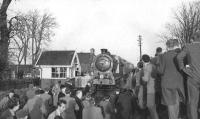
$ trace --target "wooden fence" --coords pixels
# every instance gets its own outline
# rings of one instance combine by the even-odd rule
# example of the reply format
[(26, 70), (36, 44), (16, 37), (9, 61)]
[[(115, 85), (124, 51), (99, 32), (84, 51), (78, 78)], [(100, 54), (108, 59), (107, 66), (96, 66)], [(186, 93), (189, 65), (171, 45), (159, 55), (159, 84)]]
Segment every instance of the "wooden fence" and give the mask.
[(37, 78), (29, 78), (25, 79), (21, 79), (9, 80), (0, 80), (0, 91), (6, 91), (12, 89), (17, 89), (24, 88), (28, 87), (29, 84), (40, 85), (40, 80)]

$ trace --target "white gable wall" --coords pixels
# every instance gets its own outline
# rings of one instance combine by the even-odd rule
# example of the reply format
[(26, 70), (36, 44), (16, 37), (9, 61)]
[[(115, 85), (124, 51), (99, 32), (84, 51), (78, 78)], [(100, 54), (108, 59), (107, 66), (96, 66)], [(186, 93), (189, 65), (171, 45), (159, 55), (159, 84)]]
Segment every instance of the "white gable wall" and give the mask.
[(51, 77), (51, 67), (42, 67), (42, 77), (40, 78), (50, 79)]
[[(75, 73), (77, 69), (75, 69), (78, 68), (79, 70), (77, 71), (81, 72), (81, 67), (79, 59), (77, 52), (75, 52), (71, 63), (72, 69), (71, 76), (74, 77), (75, 77)], [(75, 65), (74, 61), (76, 57), (77, 61), (76, 67), (75, 66)]]

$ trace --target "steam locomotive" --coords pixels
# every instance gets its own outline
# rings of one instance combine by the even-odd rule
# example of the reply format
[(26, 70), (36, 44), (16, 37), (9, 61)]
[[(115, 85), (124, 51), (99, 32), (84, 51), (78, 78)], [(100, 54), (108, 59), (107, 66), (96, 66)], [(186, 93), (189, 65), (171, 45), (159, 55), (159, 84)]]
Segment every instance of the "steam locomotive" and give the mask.
[(122, 84), (120, 82), (121, 79), (127, 74), (132, 71), (134, 67), (133, 64), (130, 63), (120, 57), (115, 55), (111, 55), (109, 51), (106, 49), (101, 49), (101, 54), (97, 55), (93, 62), (94, 70), (94, 75), (92, 80), (92, 84), (96, 91), (102, 91), (107, 92), (115, 90), (121, 87), (122, 87)]

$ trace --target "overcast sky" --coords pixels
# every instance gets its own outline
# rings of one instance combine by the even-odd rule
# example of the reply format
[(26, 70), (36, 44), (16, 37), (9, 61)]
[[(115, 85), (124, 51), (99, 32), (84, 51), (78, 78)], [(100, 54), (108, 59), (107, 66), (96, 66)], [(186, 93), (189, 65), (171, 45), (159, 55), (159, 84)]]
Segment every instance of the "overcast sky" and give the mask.
[(79, 52), (89, 52), (90, 48), (95, 48), (97, 54), (99, 53), (101, 48), (107, 48), (112, 54), (116, 54), (133, 63), (136, 64), (139, 58), (138, 35), (142, 35), (143, 41), (142, 51), (152, 56), (155, 54), (155, 48), (161, 45), (164, 49), (163, 44), (158, 36), (164, 29), (166, 22), (170, 22), (172, 20), (172, 16), (173, 10), (176, 10), (178, 6), (180, 6), (182, 2), (187, 2), (193, 0), (18, 0), (12, 2), (10, 8), (10, 12), (15, 11), (20, 11), (25, 12), (29, 10), (37, 9), (41, 11), (47, 11), (51, 13), (55, 16), (59, 26), (56, 30), (55, 35), (48, 49), (53, 50), (75, 50)]

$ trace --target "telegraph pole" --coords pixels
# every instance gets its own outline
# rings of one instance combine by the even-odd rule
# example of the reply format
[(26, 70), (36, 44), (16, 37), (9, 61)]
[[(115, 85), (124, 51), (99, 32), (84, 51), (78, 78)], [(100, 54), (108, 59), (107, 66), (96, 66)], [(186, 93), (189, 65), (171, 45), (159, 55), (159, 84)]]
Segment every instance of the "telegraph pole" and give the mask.
[(140, 50), (140, 61), (142, 57), (142, 37), (143, 36), (139, 35), (138, 43)]

